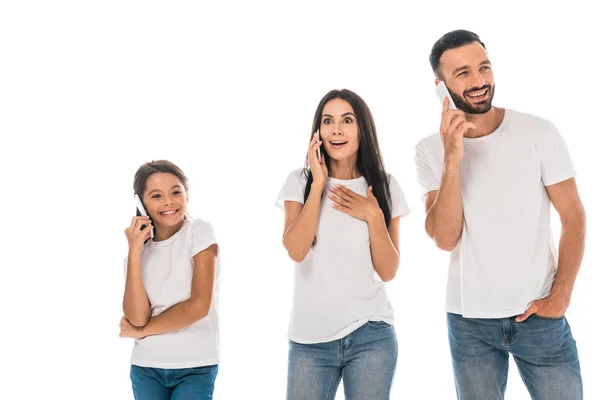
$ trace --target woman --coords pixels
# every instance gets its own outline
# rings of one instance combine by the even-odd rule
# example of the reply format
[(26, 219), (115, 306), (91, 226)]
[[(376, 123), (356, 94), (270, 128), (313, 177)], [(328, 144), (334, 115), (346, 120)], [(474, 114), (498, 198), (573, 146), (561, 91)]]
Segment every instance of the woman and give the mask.
[(343, 375), (346, 399), (389, 399), (397, 357), (397, 343), (393, 325), (394, 321), (393, 310), (387, 296), (384, 282), (392, 280), (399, 266), (399, 219), (408, 214), (409, 210), (399, 184), (384, 168), (372, 115), (364, 100), (349, 90), (333, 90), (324, 96), (316, 110), (305, 168), (290, 173), (279, 195), (278, 204), (283, 206), (285, 213), (283, 243), (291, 258), (296, 262), (293, 307), (289, 330), (288, 399), (332, 400)]

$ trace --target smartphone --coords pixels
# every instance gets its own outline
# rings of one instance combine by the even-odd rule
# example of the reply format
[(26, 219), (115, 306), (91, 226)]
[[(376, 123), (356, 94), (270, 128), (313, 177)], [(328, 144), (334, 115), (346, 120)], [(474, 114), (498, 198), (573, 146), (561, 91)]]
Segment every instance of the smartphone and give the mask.
[[(321, 147), (320, 145), (317, 149), (317, 155), (319, 163), (321, 162), (321, 154), (320, 147)], [(320, 135), (320, 131), (318, 128), (317, 133), (319, 142), (321, 139)]]
[(443, 104), (445, 96), (446, 97), (448, 97), (449, 101), (449, 109), (453, 110), (457, 109), (455, 104), (449, 92), (447, 87), (444, 82), (445, 81), (440, 81), (436, 89), (436, 93), (441, 103)]
[[(138, 210), (142, 216), (148, 216), (143, 206), (143, 204), (141, 200), (137, 194), (134, 194), (134, 197), (136, 204)], [(154, 237), (153, 233), (153, 229), (151, 229), (150, 233), (152, 239)], [(147, 225), (142, 225), (141, 228), (142, 231), (146, 226)]]

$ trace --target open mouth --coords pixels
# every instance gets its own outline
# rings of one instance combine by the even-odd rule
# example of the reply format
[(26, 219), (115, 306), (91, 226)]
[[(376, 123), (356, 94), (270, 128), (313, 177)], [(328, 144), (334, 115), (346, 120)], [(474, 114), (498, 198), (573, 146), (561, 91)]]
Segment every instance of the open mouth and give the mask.
[(484, 89), (471, 92), (470, 92), (465, 96), (468, 98), (475, 101), (475, 102), (479, 102), (488, 98), (489, 90), (489, 88), (484, 88)]
[(333, 149), (340, 149), (349, 142), (347, 141), (329, 141), (330, 144)]
[(176, 210), (168, 210), (160, 212), (158, 213), (162, 216), (171, 216), (176, 215), (179, 211), (179, 209), (174, 209)]

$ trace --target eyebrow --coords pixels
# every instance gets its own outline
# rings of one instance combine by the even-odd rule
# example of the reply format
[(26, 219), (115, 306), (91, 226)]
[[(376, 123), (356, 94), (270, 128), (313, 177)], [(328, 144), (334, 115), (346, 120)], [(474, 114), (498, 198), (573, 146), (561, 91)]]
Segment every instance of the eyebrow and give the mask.
[[(151, 191), (147, 194), (149, 195), (153, 193), (154, 192), (160, 192), (160, 190), (159, 189), (155, 189)], [(171, 190), (175, 188), (180, 188), (181, 190), (181, 185), (175, 185), (169, 190)]]
[[(456, 68), (452, 73), (452, 75), (456, 75), (455, 74), (464, 70), (468, 70), (470, 68), (467, 66), (461, 66), (463, 67)], [(478, 65), (481, 66), (488, 64), (486, 65), (491, 65), (491, 62), (488, 60), (484, 60)]]
[[(351, 115), (355, 117), (357, 117), (353, 114), (355, 113), (350, 112), (349, 112), (342, 114), (341, 117), (345, 117), (346, 116)], [(328, 114), (323, 114), (323, 117), (328, 117), (333, 118), (333, 116)]]

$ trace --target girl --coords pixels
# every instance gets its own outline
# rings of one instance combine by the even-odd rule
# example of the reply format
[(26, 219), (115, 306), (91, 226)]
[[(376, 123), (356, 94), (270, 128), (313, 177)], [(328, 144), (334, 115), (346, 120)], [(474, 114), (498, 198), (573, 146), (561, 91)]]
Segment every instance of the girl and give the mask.
[(385, 172), (371, 112), (362, 98), (348, 90), (332, 90), (322, 99), (316, 110), (305, 168), (290, 173), (279, 195), (278, 204), (284, 206), (285, 220), (283, 243), (289, 255), (296, 263), (295, 271), (293, 309), (289, 328), (288, 399), (327, 400), (334, 398), (340, 381), (343, 375), (346, 399), (389, 399), (397, 357), (397, 343), (394, 328), (393, 310), (388, 300), (384, 283), (393, 279), (399, 265), (399, 222), (409, 211), (403, 192), (395, 179)]
[[(186, 215), (188, 200), (188, 181), (182, 171), (171, 162), (162, 160), (146, 163), (139, 168), (134, 177), (134, 191), (142, 201), (148, 217), (137, 215), (125, 231), (129, 245), (129, 251), (126, 260), (126, 280), (123, 304), (124, 316), (120, 322), (121, 336), (136, 339), (131, 360), (131, 379), (135, 400), (158, 399), (212, 399), (214, 384), (218, 369), (219, 354), (218, 285), (219, 266), (217, 242), (211, 224), (201, 219), (192, 219)], [(149, 237), (153, 228), (154, 238)]]

